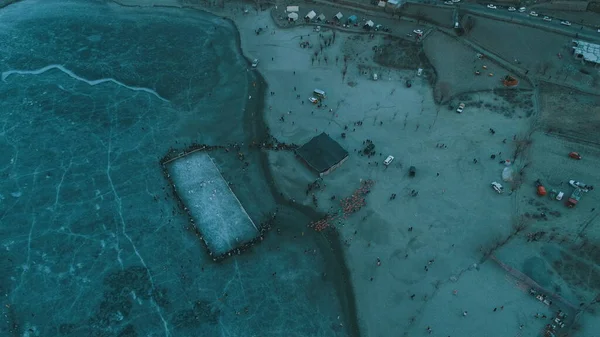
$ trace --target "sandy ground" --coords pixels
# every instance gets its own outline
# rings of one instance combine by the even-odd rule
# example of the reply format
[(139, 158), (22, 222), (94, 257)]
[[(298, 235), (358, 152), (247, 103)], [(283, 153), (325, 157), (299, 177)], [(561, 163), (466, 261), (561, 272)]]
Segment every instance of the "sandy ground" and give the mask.
[[(568, 302), (590, 304), (595, 290), (593, 269), (599, 264), (593, 251), (599, 235), (585, 232), (596, 216), (597, 192), (588, 193), (577, 208), (568, 210), (558, 202), (536, 198), (533, 181), (538, 178), (570, 194), (564, 180), (598, 181), (599, 173), (589, 169), (600, 157), (596, 150), (539, 133), (533, 133), (531, 146), (524, 157), (513, 164), (517, 170), (529, 165), (519, 190), (511, 194), (509, 183), (504, 194), (496, 194), (490, 187), (491, 181), (501, 181), (501, 159), (510, 158), (515, 148), (514, 137), (521, 139), (528, 135), (535, 104), (527, 104), (529, 92), (521, 92), (517, 97), (487, 93), (460, 94), (453, 104), (462, 99), (469, 102), (462, 115), (434, 103), (432, 90), (426, 78), (416, 76), (416, 68), (404, 70), (383, 69), (372, 61), (373, 47), (384, 42), (382, 37), (369, 38), (337, 32), (335, 42), (321, 51), (319, 45), (334, 35), (326, 30), (321, 37), (309, 27), (274, 29), (270, 12), (243, 14), (236, 11), (233, 15), (240, 29), (243, 48), (248, 57), (260, 59), (259, 69), (269, 84), (265, 117), (273, 135), (281, 141), (301, 144), (324, 130), (350, 152), (349, 160), (324, 179), (325, 189), (317, 193), (319, 208), (324, 211), (336, 208), (340, 197), (346, 196), (359, 186), (361, 179), (373, 179), (375, 183), (365, 209), (335, 225), (345, 243), (345, 251), (355, 293), (362, 336), (425, 336), (429, 326), (434, 336), (536, 336), (549, 321), (535, 318), (536, 313), (552, 316), (560, 306), (547, 307), (528, 294), (528, 286), (516, 280), (482, 254), (515, 232), (515, 226), (524, 224), (524, 232), (544, 230), (562, 235), (564, 226), (578, 228), (579, 239), (590, 247), (578, 263), (564, 263), (555, 256), (574, 252), (573, 244), (583, 245), (571, 237), (571, 246), (538, 242), (527, 244), (524, 236), (519, 236), (495, 252), (499, 259), (518, 269), (527, 270), (529, 260), (547, 262), (547, 274), (528, 273), (537, 281), (556, 290), (562, 286)], [(289, 153), (277, 152), (269, 154), (275, 181), (282, 194), (296, 202), (311, 205), (313, 200), (305, 194), (305, 186), (317, 177)], [(537, 50), (538, 43), (548, 43), (541, 34), (526, 40), (525, 33), (515, 31), (516, 38), (494, 47), (499, 52), (533, 64), (536, 54), (552, 60), (565, 41), (558, 39), (537, 54), (524, 51)], [(567, 276), (582, 264), (588, 268), (587, 290), (577, 291), (578, 284)], [(326, 107), (320, 109), (306, 101), (315, 87), (327, 91)], [(502, 38), (489, 26), (484, 33), (473, 31), (479, 43)], [(377, 154), (371, 158), (358, 155), (365, 139), (373, 140)], [(587, 316), (578, 323), (584, 337), (599, 329)], [(575, 149), (585, 154), (586, 161), (571, 161), (565, 154)], [(397, 158), (386, 170), (381, 163), (389, 153)], [(417, 177), (408, 177), (408, 166), (417, 167)], [(298, 44), (307, 40), (315, 47), (302, 49)], [(432, 55), (443, 55), (445, 45), (438, 52), (430, 45)], [(370, 79), (374, 70), (379, 72), (379, 81)], [(550, 214), (546, 220), (538, 218), (541, 211)], [(410, 89), (404, 85), (406, 78), (414, 82)], [(411, 189), (419, 192), (417, 197), (410, 197)], [(345, 66), (343, 59), (344, 53), (350, 56)], [(258, 35), (254, 31), (260, 27), (265, 31)], [(389, 200), (393, 192), (399, 197)]]
[[(507, 70), (487, 58), (479, 59), (473, 49), (465, 45), (457, 39), (441, 32), (437, 31), (428, 36), (423, 43), (424, 50), (428, 58), (436, 70), (437, 77), (436, 88), (436, 94), (445, 100), (459, 93), (498, 89), (504, 88), (501, 81), (503, 77), (510, 74)], [(520, 89), (529, 85), (525, 81), (522, 81)], [(480, 72), (480, 75), (475, 75), (476, 70)], [(447, 50), (443, 54), (438, 51)]]
[[(524, 200), (534, 198), (533, 179), (547, 179), (558, 187), (564, 185), (564, 177), (550, 178), (557, 162), (574, 165), (566, 156), (568, 144), (561, 148), (542, 137), (530, 151), (532, 156), (546, 156), (549, 148), (553, 148), (554, 157), (536, 161), (533, 177), (524, 179), (524, 188), (513, 194), (496, 195), (489, 187), (489, 182), (500, 179), (501, 166), (489, 156), (495, 153), (499, 159), (514, 151), (513, 136), (522, 137), (527, 134), (533, 109), (528, 91), (513, 94), (473, 93), (464, 97), (475, 105), (460, 115), (434, 104), (432, 91), (426, 80), (415, 76), (414, 71), (381, 70), (380, 81), (371, 81), (369, 73), (360, 70), (378, 65), (369, 63), (368, 54), (380, 40), (337, 33), (335, 43), (323, 51), (327, 56), (348, 54), (349, 50), (360, 51), (349, 60), (346, 77), (341, 76), (343, 65), (309, 63), (314, 50), (298, 48), (299, 41), (309, 41), (314, 45), (320, 44), (318, 36), (308, 28), (295, 28), (261, 36), (247, 34), (248, 52), (266, 61), (259, 66), (276, 95), (267, 97), (272, 109), (265, 115), (274, 135), (281, 140), (302, 143), (324, 130), (351, 152), (350, 160), (324, 180), (328, 187), (318, 194), (320, 208), (324, 211), (336, 207), (330, 196), (349, 195), (359, 184), (360, 179), (374, 179), (376, 183), (365, 210), (337, 225), (346, 243), (346, 252), (356, 294), (362, 333), (367, 336), (388, 336), (401, 330), (404, 336), (424, 334), (428, 326), (438, 335), (475, 335), (484, 331), (487, 336), (537, 335), (548, 321), (534, 318), (536, 313), (552, 316), (558, 307), (549, 308), (527, 294), (528, 287), (514, 279), (489, 260), (479, 265), (482, 250), (509, 235), (518, 220), (541, 211), (558, 212)], [(312, 203), (302, 187), (316, 177), (290, 154), (277, 153), (271, 156), (278, 185), (286, 196), (308, 205)], [(321, 110), (302, 102), (316, 86), (328, 92), (327, 108)], [(497, 252), (515, 267), (527, 269), (527, 260), (507, 249)], [(375, 143), (378, 154), (374, 159), (357, 155), (367, 137)], [(591, 291), (578, 294), (565, 290), (572, 297), (571, 302), (589, 301)], [(388, 153), (398, 158), (387, 170), (382, 167), (381, 162)], [(577, 179), (594, 181), (599, 178), (584, 174), (589, 166), (583, 165)], [(407, 177), (407, 166), (417, 166), (417, 178)], [(413, 79), (412, 89), (403, 85), (405, 79)], [(419, 190), (418, 198), (408, 196), (411, 189)], [(555, 202), (551, 206), (566, 212), (562, 204)], [(536, 248), (528, 253), (540, 255), (545, 252)], [(523, 221), (532, 229), (536, 228), (532, 221)], [(391, 193), (400, 197), (390, 202)], [(555, 280), (553, 284), (565, 284), (564, 280)], [(362, 126), (354, 126), (355, 121), (363, 121)], [(436, 148), (439, 143), (445, 144), (447, 148)], [(517, 161), (516, 168), (526, 163)], [(531, 207), (518, 207), (521, 202)], [(265, 16), (264, 26), (270, 25)]]
[[(326, 189), (318, 195), (320, 209), (327, 210), (336, 203), (329, 197), (349, 195), (359, 184), (360, 179), (374, 179), (376, 183), (366, 208), (340, 225), (339, 229), (347, 243), (347, 256), (356, 293), (362, 331), (365, 336), (386, 336), (402, 331), (406, 336), (424, 333), (427, 326), (440, 335), (473, 335), (478, 331), (486, 331), (487, 336), (503, 336), (520, 332), (518, 317), (529, 317), (535, 314), (538, 305), (507, 280), (505, 274), (492, 264), (474, 267), (482, 257), (477, 248), (507, 234), (512, 230), (511, 206), (515, 196), (495, 194), (488, 185), (491, 181), (500, 179), (501, 165), (489, 155), (511, 152), (511, 142), (501, 142), (527, 131), (527, 118), (510, 118), (486, 108), (468, 109), (461, 115), (433, 103), (432, 92), (426, 81), (415, 76), (415, 72), (388, 70), (378, 82), (370, 80), (353, 61), (349, 61), (346, 79), (342, 79), (342, 64), (310, 64), (314, 50), (299, 48), (299, 41), (308, 41), (318, 46), (318, 36), (309, 28), (295, 28), (262, 35), (242, 32), (247, 53), (263, 60), (259, 67), (275, 95), (267, 97), (267, 105), (272, 107), (265, 115), (274, 136), (283, 141), (303, 143), (322, 131), (327, 132), (351, 153), (350, 160), (325, 179)], [(302, 188), (316, 177), (289, 154), (278, 153), (271, 156), (277, 182), (283, 193), (300, 203), (312, 204)], [(330, 59), (359, 42), (368, 56), (370, 45), (378, 43), (365, 38), (359, 41), (350, 35), (337, 33), (336, 42), (324, 50)], [(316, 86), (328, 92), (325, 109), (318, 109), (305, 101)], [(376, 144), (377, 156), (371, 159), (355, 154), (367, 137)], [(246, 19), (254, 27), (271, 25), (265, 13), (239, 21), (243, 28)], [(503, 306), (504, 320), (490, 328), (488, 322), (494, 318), (493, 307)], [(380, 164), (388, 153), (397, 157), (387, 170)], [(407, 168), (413, 164), (419, 170), (415, 178), (407, 177)], [(403, 85), (404, 78), (412, 78), (415, 84), (409, 89)], [(522, 328), (537, 331), (542, 327), (532, 324)], [(412, 188), (420, 191), (417, 197), (408, 196)], [(393, 192), (399, 196), (395, 201), (388, 200)], [(463, 310), (476, 315), (463, 317)], [(355, 58), (367, 63), (360, 53)], [(354, 126), (355, 121), (363, 121), (362, 126)], [(488, 130), (492, 127), (497, 131), (493, 136)], [(348, 135), (344, 140), (340, 137), (345, 130)], [(377, 266), (376, 259), (381, 258), (382, 266)], [(447, 148), (436, 148), (442, 142)]]

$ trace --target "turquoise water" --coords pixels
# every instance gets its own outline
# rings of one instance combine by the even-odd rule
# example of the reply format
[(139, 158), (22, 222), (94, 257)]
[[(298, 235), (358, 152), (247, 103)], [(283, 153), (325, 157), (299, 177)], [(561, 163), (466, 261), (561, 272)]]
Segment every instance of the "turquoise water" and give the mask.
[(210, 153), (255, 223), (278, 211), (275, 229), (269, 232), (264, 241), (246, 253), (214, 264), (200, 241), (187, 227), (187, 218), (177, 206), (157, 161), (172, 148), (182, 149), (192, 143), (220, 145), (248, 143), (261, 137), (262, 124), (245, 114), (247, 96), (260, 93), (259, 79), (249, 71), (247, 61), (238, 53), (236, 27), (223, 19), (201, 12), (161, 9), (137, 9), (86, 1), (25, 1), (0, 9), (0, 51), (2, 79), (0, 83), (0, 289), (3, 318), (0, 323), (1, 336), (342, 336), (354, 334), (353, 299), (345, 280), (343, 261), (331, 254), (329, 241), (305, 229), (311, 214), (288, 206), (268, 184), (270, 175), (264, 164), (264, 154), (241, 146), (249, 165), (245, 171), (234, 153), (219, 151)]

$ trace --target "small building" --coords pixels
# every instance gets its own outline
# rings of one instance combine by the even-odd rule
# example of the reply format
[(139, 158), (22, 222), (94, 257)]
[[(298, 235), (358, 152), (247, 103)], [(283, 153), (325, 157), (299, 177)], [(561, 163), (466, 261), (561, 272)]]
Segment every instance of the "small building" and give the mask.
[(374, 22), (371, 20), (369, 20), (365, 23), (364, 28), (367, 29), (372, 29), (374, 26)]
[(386, 2), (384, 1), (379, 1), (378, 3), (378, 7), (383, 8), (387, 7), (386, 6)]
[(320, 21), (325, 21), (326, 18), (324, 14), (322, 12), (318, 17), (317, 15), (317, 20)]
[(288, 20), (293, 22), (298, 20), (298, 13), (294, 12), (292, 12), (288, 14)]
[(350, 16), (349, 16), (347, 21), (349, 25), (350, 24), (356, 24), (358, 21), (358, 19), (356, 15), (352, 15)]
[(579, 40), (572, 40), (573, 44), (573, 53), (576, 59), (579, 59), (585, 62), (590, 62), (600, 66), (600, 45), (587, 42)]
[(348, 152), (324, 132), (319, 135), (314, 137), (308, 142), (295, 151), (296, 155), (308, 166), (313, 170), (317, 172), (321, 177), (330, 173), (342, 164), (348, 159)]
[(305, 17), (306, 20), (308, 21), (314, 19), (316, 16), (316, 11), (315, 13), (312, 9)]
[(289, 12), (298, 12), (299, 10), (299, 6), (287, 6), (286, 11)]
[(343, 18), (343, 14), (340, 12), (338, 12), (334, 17), (335, 19), (339, 21)]

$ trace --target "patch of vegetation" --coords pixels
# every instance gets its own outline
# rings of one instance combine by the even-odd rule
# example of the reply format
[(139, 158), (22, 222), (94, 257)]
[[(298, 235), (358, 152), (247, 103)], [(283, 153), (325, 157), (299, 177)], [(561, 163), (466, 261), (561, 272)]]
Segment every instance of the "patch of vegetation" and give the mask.
[(379, 46), (375, 54), (374, 61), (383, 66), (401, 69), (415, 69), (416, 66), (420, 64), (420, 60), (422, 51), (421, 47), (414, 43), (400, 39), (394, 39), (382, 46)]

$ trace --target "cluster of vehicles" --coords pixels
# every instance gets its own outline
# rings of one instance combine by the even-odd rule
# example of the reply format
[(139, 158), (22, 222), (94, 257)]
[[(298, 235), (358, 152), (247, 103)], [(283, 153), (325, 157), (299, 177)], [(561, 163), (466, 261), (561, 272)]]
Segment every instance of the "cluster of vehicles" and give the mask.
[(319, 89), (314, 89), (313, 92), (313, 96), (311, 96), (308, 98), (309, 102), (316, 105), (316, 104), (320, 104), (320, 102), (326, 98), (326, 94), (323, 90)]
[[(568, 315), (559, 309), (554, 318), (551, 318), (551, 323), (547, 324), (544, 330), (544, 337), (552, 337), (557, 336), (557, 330), (566, 327), (565, 321)], [(540, 293), (533, 288), (529, 290), (530, 295), (534, 296), (538, 300), (548, 306), (552, 306), (552, 301), (548, 299), (549, 297), (548, 295)], [(536, 314), (535, 317), (537, 318), (539, 317), (546, 318), (546, 315)]]
[[(566, 207), (572, 208), (576, 206), (580, 200), (583, 194), (593, 190), (594, 186), (590, 185), (574, 180), (569, 180), (569, 185), (575, 189), (573, 191), (565, 203)], [(547, 192), (546, 188), (539, 178), (538, 180), (535, 181), (536, 192), (538, 196), (544, 196), (549, 195), (550, 198), (554, 200), (561, 201), (565, 195), (564, 192), (551, 189), (549, 193)], [(504, 191), (503, 185), (495, 181), (491, 183), (491, 187), (499, 194), (502, 194)], [(581, 160), (581, 155), (576, 152), (572, 152), (568, 154), (572, 159)], [(504, 172), (503, 174), (503, 180), (504, 178)]]
[[(527, 11), (526, 7), (521, 7), (518, 9), (515, 7), (510, 6), (512, 7), (508, 7), (508, 11), (510, 12), (514, 12), (519, 11), (517, 12), (523, 13)], [(538, 17), (539, 15), (540, 14), (534, 11), (529, 11), (529, 15), (533, 17)], [(567, 26), (571, 26), (571, 22), (564, 20), (560, 22), (561, 24)], [(543, 20), (548, 22), (552, 22), (552, 18), (548, 16), (543, 16)], [(490, 9), (498, 9), (497, 5), (489, 4), (486, 7)]]
[[(582, 183), (574, 180), (570, 180), (569, 183), (574, 189), (574, 190), (566, 202), (566, 206), (570, 208), (575, 207), (580, 200), (582, 196), (582, 194), (593, 190), (593, 186)], [(544, 196), (549, 195), (551, 199), (561, 201), (564, 196), (564, 192), (552, 189), (549, 194), (546, 189), (542, 182), (538, 178), (535, 182), (537, 196)], [(495, 181), (491, 183), (491, 187), (499, 194), (502, 194), (504, 191), (503, 185)]]

